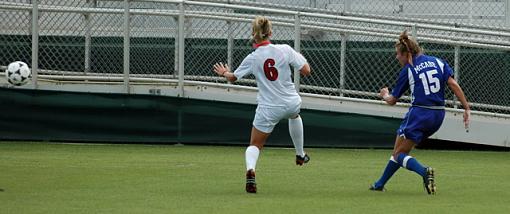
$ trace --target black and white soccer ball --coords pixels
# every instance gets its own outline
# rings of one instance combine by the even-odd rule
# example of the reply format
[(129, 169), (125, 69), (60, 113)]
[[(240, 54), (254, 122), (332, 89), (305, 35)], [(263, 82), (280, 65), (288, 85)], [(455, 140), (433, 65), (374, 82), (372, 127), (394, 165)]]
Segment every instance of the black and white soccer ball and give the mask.
[(24, 85), (29, 82), (29, 81), (31, 77), (31, 71), (27, 64), (21, 61), (17, 61), (9, 64), (5, 72), (6, 77), (8, 82), (13, 85), (16, 86), (20, 86)]

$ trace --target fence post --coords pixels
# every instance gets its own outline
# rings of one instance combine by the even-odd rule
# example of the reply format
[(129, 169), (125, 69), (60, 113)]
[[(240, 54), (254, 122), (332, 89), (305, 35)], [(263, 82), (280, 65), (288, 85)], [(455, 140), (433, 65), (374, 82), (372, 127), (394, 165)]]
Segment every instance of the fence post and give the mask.
[(185, 40), (184, 35), (185, 31), (184, 26), (184, 1), (183, 1), (179, 3), (179, 10), (178, 41), (178, 51), (179, 55), (178, 62), (178, 96), (182, 97), (184, 94), (184, 50), (185, 50), (184, 46)]
[(469, 12), (468, 19), (469, 20), (468, 23), (471, 24), (473, 23), (474, 7), (473, 0), (470, 0), (468, 1), (469, 5), (469, 9), (468, 14)]
[(510, 28), (510, 0), (507, 0), (506, 3), (506, 12), (505, 10), (506, 26), (508, 28)]
[[(340, 64), (339, 91), (339, 96), (342, 97), (344, 96), (345, 84), (345, 71), (346, 53), (347, 41), (348, 35), (346, 34), (341, 34)], [(351, 11), (351, 6), (352, 0), (344, 0), (343, 13), (347, 13)]]
[(417, 32), (416, 24), (415, 24), (411, 26), (411, 28), (412, 38), (413, 36), (415, 40), (418, 41), (418, 37)]
[(310, 0), (309, 5), (311, 8), (317, 8), (317, 1), (315, 0)]
[(32, 83), (33, 89), (37, 89), (38, 87), (38, 62), (39, 52), (38, 54), (39, 48), (39, 22), (38, 24), (39, 13), (38, 6), (39, 0), (33, 0), (32, 5), (33, 6), (32, 11), (32, 26), (31, 30), (32, 38), (32, 57), (31, 61), (32, 67)]
[(123, 41), (124, 39), (123, 48), (123, 67), (124, 67), (123, 71), (124, 86), (126, 93), (130, 93), (129, 79), (130, 67), (130, 17), (129, 12), (130, 4), (130, 0), (124, 0), (124, 36)]
[[(231, 21), (227, 21), (227, 65), (232, 69), (233, 48), (233, 44), (232, 29), (232, 23)], [(230, 83), (229, 81), (228, 83)]]
[(351, 8), (351, 1), (353, 0), (344, 0), (344, 3), (343, 12), (350, 12)]
[(346, 54), (346, 48), (347, 38), (347, 34), (341, 34), (341, 40), (340, 59), (340, 67), (339, 92), (339, 96), (342, 97), (344, 96), (345, 82), (345, 64), (346, 58), (345, 60)]
[[(85, 39), (84, 52), (85, 50), (84, 57), (84, 73), (86, 73), (90, 72), (90, 67), (91, 47), (91, 13), (84, 13), (85, 21)], [(97, 5), (97, 1), (95, 0), (87, 0), (87, 3), (89, 7), (96, 7)]]
[[(454, 52), (454, 77), (457, 82), (459, 82), (460, 78), (460, 65), (459, 67), (460, 61), (460, 47), (459, 45), (455, 45)], [(454, 104), (454, 108), (458, 108), (457, 102), (457, 98), (455, 95), (453, 98)]]
[(178, 24), (179, 26), (178, 21), (179, 21), (177, 17), (173, 17), (174, 24), (175, 22), (176, 24), (176, 29), (174, 37), (174, 69), (172, 74), (172, 78), (176, 78), (176, 75), (178, 75), (179, 66), (179, 52), (178, 50), (179, 44), (178, 33), (179, 35)]
[[(301, 52), (301, 32), (300, 17), (299, 13), (295, 15), (295, 33), (294, 48), (297, 52)], [(294, 82), (296, 90), (299, 94), (300, 88), (300, 72), (298, 68), (294, 68)]]

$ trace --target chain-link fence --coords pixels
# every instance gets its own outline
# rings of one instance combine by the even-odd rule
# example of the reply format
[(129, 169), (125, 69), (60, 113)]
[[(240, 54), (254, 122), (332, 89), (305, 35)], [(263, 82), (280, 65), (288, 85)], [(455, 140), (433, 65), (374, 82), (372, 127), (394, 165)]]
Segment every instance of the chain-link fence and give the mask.
[[(15, 61), (23, 61), (29, 63), (31, 62), (32, 36), (31, 38), (31, 21), (32, 19), (30, 10), (0, 10), (0, 31), (0, 44), (2, 51), (0, 51), (0, 55), (1, 65), (5, 66), (9, 63)], [(14, 1), (14, 3), (19, 3), (23, 1)]]
[[(372, 1), (292, 1), (292, 6), (255, 7), (259, 4), (267, 6), (272, 1), (209, 1), (205, 2), (187, 1), (162, 1), (42, 0), (12, 0), (0, 2), (0, 66), (6, 66), (9, 62), (20, 60), (32, 64), (32, 43), (36, 42), (38, 47), (37, 61), (38, 73), (44, 75), (109, 77), (107, 81), (134, 81), (138, 77), (150, 78), (155, 80), (177, 80), (180, 74), (185, 81), (198, 81), (218, 83), (227, 83), (212, 72), (212, 64), (219, 62), (227, 63), (235, 69), (253, 49), (250, 42), (251, 22), (256, 15), (265, 15), (274, 22), (272, 43), (290, 45), (301, 52), (307, 59), (312, 67), (313, 75), (299, 80), (299, 91), (305, 93), (376, 100), (379, 88), (394, 85), (400, 67), (395, 59), (394, 44), (400, 32), (406, 29), (416, 36), (427, 54), (444, 58), (456, 72), (456, 77), (476, 110), (494, 113), (510, 114), (510, 90), (505, 90), (510, 83), (510, 75), (506, 70), (509, 62), (510, 32), (505, 28), (508, 1)], [(471, 19), (459, 16), (466, 10), (448, 10), (444, 8), (465, 8), (468, 2), (469, 6), (486, 7), (475, 12), (484, 13), (483, 17), (471, 15)], [(392, 15), (393, 18), (346, 15), (348, 12), (361, 12), (379, 15)], [(254, 77), (250, 76), (234, 84), (255, 87)], [(498, 28), (477, 28), (468, 24), (476, 24), (476, 20), (490, 23)], [(448, 106), (456, 108), (453, 94), (448, 92)], [(183, 57), (181, 62), (179, 50), (181, 32), (183, 36)], [(308, 7), (330, 10), (318, 14)], [(436, 17), (431, 11), (438, 11), (438, 7), (445, 15)], [(440, 22), (413, 20), (427, 17)], [(362, 6), (369, 4), (374, 11), (368, 11)], [(333, 9), (345, 12), (344, 15), (334, 14)], [(38, 34), (37, 41), (32, 41), (32, 33)], [(411, 13), (407, 8), (422, 8)], [(298, 13), (295, 7), (307, 7)], [(33, 16), (34, 8), (39, 13), (38, 17)], [(459, 20), (470, 21), (460, 25)], [(129, 51), (129, 59), (123, 56)], [(32, 20), (37, 20), (36, 25), (32, 25)], [(131, 79), (122, 78), (127, 74)]]
[(506, 28), (510, 28), (509, 6), (507, 0), (401, 0), (206, 0), (206, 1), (259, 6), (269, 8), (275, 7), (319, 12), (324, 13), (340, 13), (348, 15), (370, 16), (373, 17), (381, 16), (397, 18), (409, 19), (428, 20), (436, 22), (465, 24)]

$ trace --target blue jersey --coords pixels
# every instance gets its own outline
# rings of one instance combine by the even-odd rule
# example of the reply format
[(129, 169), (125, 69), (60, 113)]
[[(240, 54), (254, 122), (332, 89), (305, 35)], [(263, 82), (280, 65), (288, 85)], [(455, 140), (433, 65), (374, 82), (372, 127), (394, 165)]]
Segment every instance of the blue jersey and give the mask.
[(442, 60), (432, 56), (422, 55), (413, 58), (413, 65), (408, 64), (404, 66), (400, 72), (396, 85), (391, 94), (396, 98), (400, 98), (407, 89), (410, 89), (412, 102), (410, 103), (414, 106), (429, 107), (444, 107), (445, 104), (444, 99), (444, 91), (448, 80), (450, 76), (454, 76), (452, 70), (448, 64)]

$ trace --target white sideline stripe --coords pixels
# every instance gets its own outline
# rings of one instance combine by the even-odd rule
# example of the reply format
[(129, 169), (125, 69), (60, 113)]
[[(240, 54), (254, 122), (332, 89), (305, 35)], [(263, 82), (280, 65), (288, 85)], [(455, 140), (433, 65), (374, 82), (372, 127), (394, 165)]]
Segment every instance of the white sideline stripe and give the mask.
[(407, 168), (407, 163), (409, 159), (414, 158), (411, 156), (406, 156), (403, 161), (403, 164), (404, 168)]

